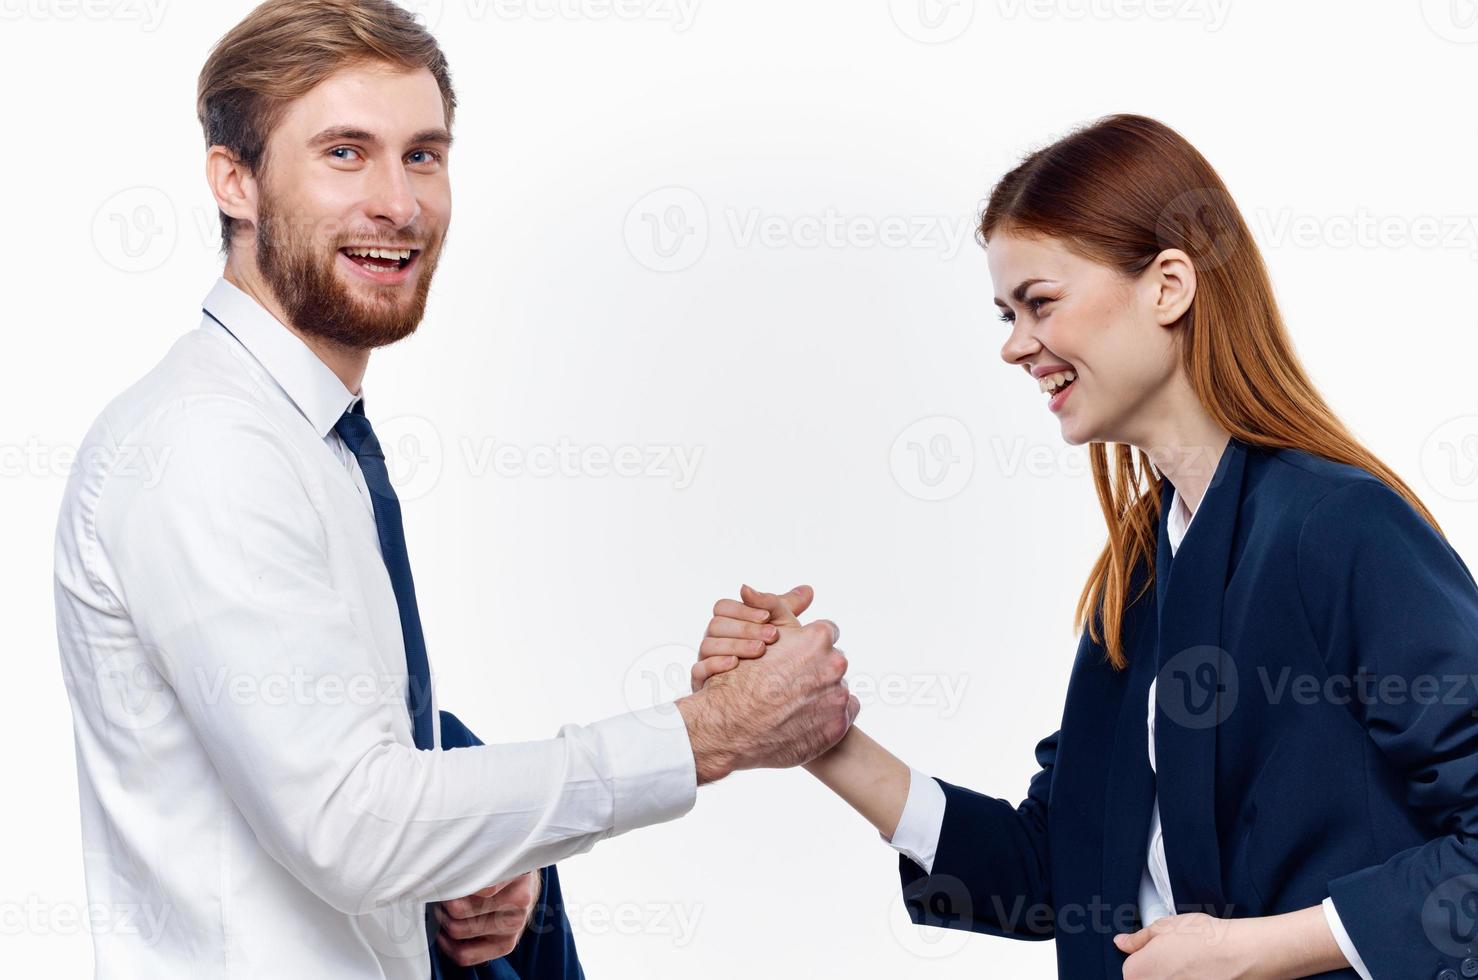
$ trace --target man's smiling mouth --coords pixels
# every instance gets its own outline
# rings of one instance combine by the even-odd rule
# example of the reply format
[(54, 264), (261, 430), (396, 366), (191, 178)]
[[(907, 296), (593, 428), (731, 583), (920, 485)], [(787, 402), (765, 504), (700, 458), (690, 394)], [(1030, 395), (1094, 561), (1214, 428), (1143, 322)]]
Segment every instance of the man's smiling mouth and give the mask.
[(346, 246), (338, 250), (357, 265), (371, 272), (389, 273), (407, 268), (420, 252), (416, 248), (394, 248), (359, 246)]

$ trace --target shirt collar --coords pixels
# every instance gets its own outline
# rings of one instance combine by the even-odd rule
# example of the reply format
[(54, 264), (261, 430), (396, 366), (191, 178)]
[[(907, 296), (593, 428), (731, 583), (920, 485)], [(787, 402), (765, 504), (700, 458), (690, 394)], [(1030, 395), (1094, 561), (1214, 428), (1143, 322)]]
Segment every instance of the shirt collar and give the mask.
[(364, 396), (351, 393), (334, 372), (295, 334), (249, 295), (221, 276), (203, 300), (203, 310), (231, 335), (256, 359), (310, 423), (321, 438), (326, 437), (345, 412)]
[(1173, 492), (1170, 508), (1170, 512), (1167, 516), (1167, 532), (1172, 549), (1176, 549), (1183, 538), (1194, 515), (1193, 511), (1186, 517), (1188, 508), (1176, 487)]

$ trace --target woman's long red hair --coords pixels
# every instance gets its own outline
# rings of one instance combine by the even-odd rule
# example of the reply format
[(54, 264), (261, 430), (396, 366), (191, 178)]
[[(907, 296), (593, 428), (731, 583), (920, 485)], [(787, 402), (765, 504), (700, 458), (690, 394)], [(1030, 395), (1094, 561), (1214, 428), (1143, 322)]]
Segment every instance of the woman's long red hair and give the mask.
[[(997, 229), (1057, 239), (1075, 252), (1132, 277), (1142, 272), (1161, 251), (1173, 247), (1188, 253), (1196, 269), (1196, 294), (1180, 325), (1182, 365), (1191, 387), (1211, 417), (1231, 435), (1255, 447), (1293, 448), (1369, 471), (1399, 493), (1441, 533), (1435, 518), (1397, 474), (1362, 446), (1323, 401), (1299, 362), (1277, 306), (1266, 267), (1243, 218), (1215, 170), (1187, 140), (1162, 123), (1142, 115), (1118, 114), (1104, 117), (1027, 156), (994, 186), (977, 232), (983, 245)], [(1073, 618), (1104, 646), (1116, 670), (1128, 665), (1120, 630), (1125, 610), (1153, 584), (1162, 481), (1143, 449), (1094, 441), (1089, 448), (1095, 485), (1109, 537), (1080, 595)], [(1133, 570), (1141, 562), (1149, 572), (1135, 596), (1128, 596)]]

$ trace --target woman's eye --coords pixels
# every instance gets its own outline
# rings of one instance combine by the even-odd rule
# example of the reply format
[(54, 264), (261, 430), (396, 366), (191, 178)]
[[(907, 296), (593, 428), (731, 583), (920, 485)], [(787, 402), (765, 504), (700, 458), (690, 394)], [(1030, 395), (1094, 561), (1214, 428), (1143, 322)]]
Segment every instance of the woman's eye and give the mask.
[(1034, 313), (1039, 313), (1040, 305), (1053, 301), (1049, 298), (1045, 297), (1038, 297), (1027, 301), (1027, 305), (1031, 308)]
[(1003, 312), (998, 315), (999, 320), (1004, 323), (1012, 323), (1014, 320), (1014, 316), (1008, 312)]

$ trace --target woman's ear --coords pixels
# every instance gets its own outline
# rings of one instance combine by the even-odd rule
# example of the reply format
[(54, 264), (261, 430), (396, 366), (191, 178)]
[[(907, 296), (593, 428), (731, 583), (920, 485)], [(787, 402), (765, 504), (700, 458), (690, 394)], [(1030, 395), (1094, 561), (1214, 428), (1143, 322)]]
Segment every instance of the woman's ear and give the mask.
[(1197, 283), (1195, 267), (1188, 254), (1179, 249), (1166, 249), (1158, 254), (1145, 271), (1152, 289), (1152, 299), (1156, 321), (1162, 326), (1170, 326), (1179, 321), (1188, 309), (1194, 297)]

